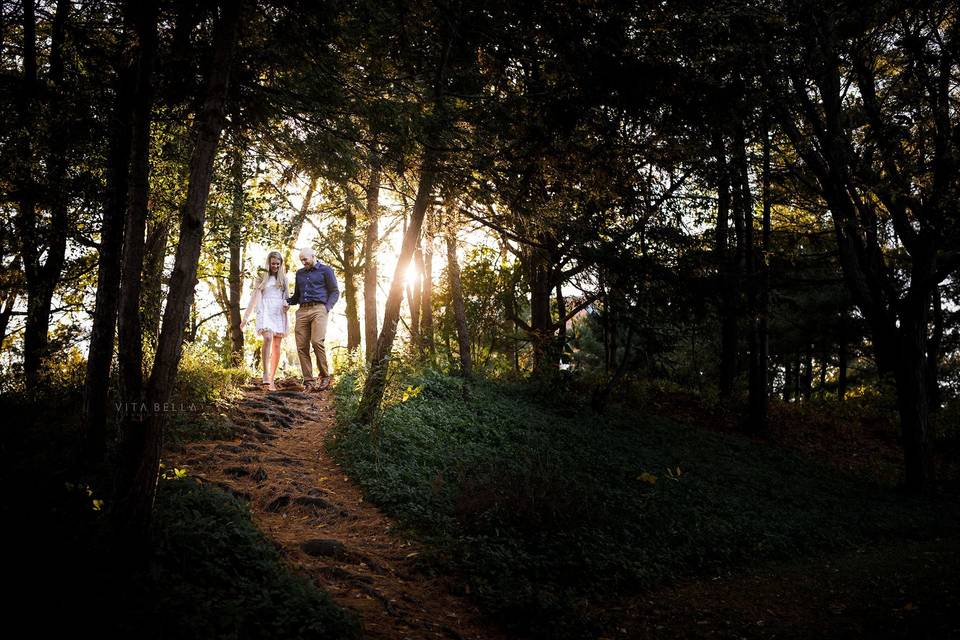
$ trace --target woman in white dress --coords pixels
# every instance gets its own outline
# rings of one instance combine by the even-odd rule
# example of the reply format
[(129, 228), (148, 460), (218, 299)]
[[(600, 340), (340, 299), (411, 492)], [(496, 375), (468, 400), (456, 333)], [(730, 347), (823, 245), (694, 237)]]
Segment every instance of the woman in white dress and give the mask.
[(272, 391), (277, 390), (274, 379), (280, 356), (282, 339), (288, 333), (287, 302), (287, 279), (282, 256), (278, 251), (272, 251), (267, 256), (266, 269), (258, 280), (240, 326), (242, 330), (246, 324), (252, 311), (256, 310), (257, 333), (262, 336), (263, 383)]

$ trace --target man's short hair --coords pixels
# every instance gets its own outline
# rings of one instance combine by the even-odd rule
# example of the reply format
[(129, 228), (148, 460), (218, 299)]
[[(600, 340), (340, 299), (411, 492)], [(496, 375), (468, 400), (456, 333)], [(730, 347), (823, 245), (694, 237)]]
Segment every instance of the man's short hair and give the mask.
[(299, 253), (301, 257), (315, 257), (316, 253), (314, 249), (310, 247), (301, 248)]

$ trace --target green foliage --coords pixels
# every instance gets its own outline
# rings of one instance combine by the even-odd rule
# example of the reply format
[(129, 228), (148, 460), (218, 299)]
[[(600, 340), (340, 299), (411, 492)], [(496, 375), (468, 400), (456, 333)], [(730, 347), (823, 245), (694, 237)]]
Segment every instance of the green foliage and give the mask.
[(245, 505), (223, 491), (200, 485), (190, 478), (161, 481), (158, 492), (156, 516), (155, 564), (151, 585), (158, 590), (150, 611), (165, 638), (352, 638), (358, 636), (357, 623), (304, 577), (291, 574), (284, 566), (280, 555), (254, 526)]
[(218, 354), (207, 348), (188, 342), (184, 347), (178, 371), (176, 395), (183, 402), (211, 403), (221, 399), (235, 399), (237, 393), (236, 386), (246, 380), (250, 374), (245, 368), (223, 368)]
[(0, 367), (0, 394), (8, 397), (22, 395), (27, 402), (39, 399), (60, 402), (67, 402), (81, 396), (86, 375), (86, 356), (75, 346), (62, 348), (57, 357), (43, 360), (39, 386), (35, 389), (29, 390), (24, 385), (22, 361), (13, 363), (9, 366)]
[[(592, 623), (587, 613), (590, 598), (656, 584), (678, 576), (703, 574), (767, 559), (784, 558), (891, 537), (931, 535), (959, 522), (955, 508), (931, 509), (931, 504), (902, 497), (783, 450), (691, 427), (652, 415), (613, 412), (602, 419), (577, 408), (578, 402), (537, 402), (525, 387), (479, 381), (465, 393), (462, 380), (424, 369), (394, 382), (397, 389), (420, 388), (418, 396), (388, 406), (382, 415), (379, 442), (372, 442), (369, 429), (343, 419), (329, 445), (333, 454), (361, 484), (370, 499), (436, 545), (434, 561), (461, 570), (487, 610), (518, 629), (550, 638), (588, 633)], [(355, 374), (346, 373), (335, 390), (340, 416), (348, 416), (356, 395)]]
[(173, 406), (167, 428), (167, 437), (174, 443), (188, 440), (229, 438), (232, 433), (226, 422), (225, 410), (240, 394), (238, 387), (249, 378), (250, 372), (244, 368), (228, 368), (223, 366), (221, 358), (215, 351), (194, 343), (186, 343), (179, 367), (175, 391), (170, 402)]
[[(471, 249), (465, 256), (461, 271), (461, 280), (464, 293), (465, 309), (475, 369), (495, 371), (511, 367), (510, 355), (514, 339), (512, 323), (506, 321), (505, 314), (508, 303), (507, 297), (520, 268), (518, 262), (509, 262), (504, 255), (495, 251), (491, 247), (482, 245)], [(449, 313), (444, 316), (444, 323), (451, 325), (446, 329), (453, 333), (452, 318)]]

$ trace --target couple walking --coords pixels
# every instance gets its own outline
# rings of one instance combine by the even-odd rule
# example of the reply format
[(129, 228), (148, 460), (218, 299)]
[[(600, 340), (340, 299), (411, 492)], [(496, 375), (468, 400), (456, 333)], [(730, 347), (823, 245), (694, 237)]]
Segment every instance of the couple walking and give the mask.
[[(252, 311), (256, 311), (257, 332), (262, 338), (263, 383), (272, 391), (277, 390), (274, 379), (280, 355), (282, 338), (288, 333), (287, 309), (292, 305), (298, 305), (294, 329), (296, 343), (305, 389), (323, 390), (329, 387), (330, 377), (324, 343), (329, 313), (339, 298), (339, 291), (335, 274), (332, 268), (317, 261), (315, 251), (305, 247), (298, 254), (303, 267), (296, 272), (293, 296), (287, 297), (288, 288), (287, 275), (282, 256), (278, 251), (271, 251), (267, 258), (266, 269), (258, 279), (240, 327), (245, 326)], [(316, 356), (319, 378), (314, 377), (311, 356), (311, 347)]]

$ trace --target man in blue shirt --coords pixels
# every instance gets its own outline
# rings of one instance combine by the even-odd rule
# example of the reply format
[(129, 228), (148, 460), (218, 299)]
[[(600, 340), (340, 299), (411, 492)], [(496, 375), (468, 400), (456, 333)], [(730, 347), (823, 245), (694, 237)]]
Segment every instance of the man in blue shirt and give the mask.
[[(296, 315), (295, 328), (295, 337), (305, 388), (321, 390), (329, 388), (330, 380), (324, 342), (329, 313), (339, 298), (339, 291), (336, 277), (332, 268), (317, 261), (314, 250), (309, 247), (300, 250), (300, 260), (304, 267), (296, 271), (294, 295), (287, 299), (288, 305), (299, 305)], [(316, 356), (320, 378), (319, 382), (314, 378), (310, 353), (311, 345)]]

